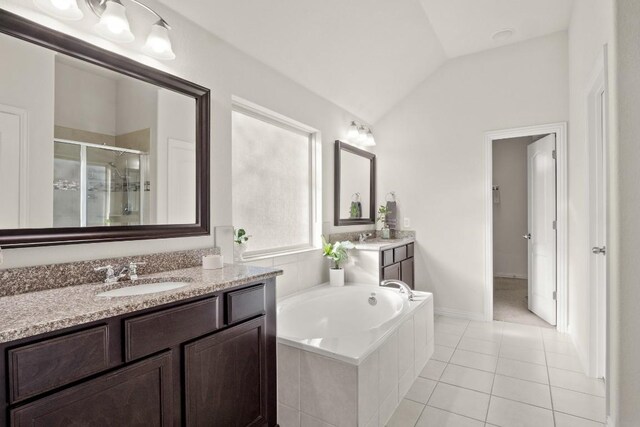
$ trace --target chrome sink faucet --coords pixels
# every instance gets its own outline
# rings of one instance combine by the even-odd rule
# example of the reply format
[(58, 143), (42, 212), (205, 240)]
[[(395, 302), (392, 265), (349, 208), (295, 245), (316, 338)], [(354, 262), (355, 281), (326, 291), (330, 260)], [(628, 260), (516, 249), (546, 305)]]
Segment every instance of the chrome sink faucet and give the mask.
[(123, 267), (117, 275), (115, 269), (112, 265), (103, 266), (94, 268), (94, 271), (106, 271), (106, 277), (104, 283), (109, 284), (116, 283), (122, 278), (128, 276), (131, 281), (135, 281), (138, 279), (137, 266), (147, 264), (144, 262), (130, 262), (128, 266)]
[(372, 236), (372, 233), (360, 233), (359, 236), (359, 241), (360, 243), (364, 243), (368, 238)]
[(394, 279), (388, 279), (380, 282), (380, 287), (387, 287), (398, 288), (400, 293), (407, 293), (409, 301), (414, 301), (414, 296), (413, 292), (408, 284), (402, 281)]

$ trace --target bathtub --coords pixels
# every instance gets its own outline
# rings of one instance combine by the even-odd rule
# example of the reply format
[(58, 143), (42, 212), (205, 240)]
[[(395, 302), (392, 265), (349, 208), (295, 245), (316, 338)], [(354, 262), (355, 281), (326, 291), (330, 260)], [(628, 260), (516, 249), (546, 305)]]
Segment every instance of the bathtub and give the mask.
[(277, 308), (278, 360), (278, 416), (281, 427), (298, 426), (320, 421), (333, 426), (384, 426), (433, 352), (433, 299), (430, 293), (416, 292), (415, 301), (411, 301), (397, 290), (365, 284), (349, 284), (343, 287), (331, 287), (324, 284), (279, 300)]

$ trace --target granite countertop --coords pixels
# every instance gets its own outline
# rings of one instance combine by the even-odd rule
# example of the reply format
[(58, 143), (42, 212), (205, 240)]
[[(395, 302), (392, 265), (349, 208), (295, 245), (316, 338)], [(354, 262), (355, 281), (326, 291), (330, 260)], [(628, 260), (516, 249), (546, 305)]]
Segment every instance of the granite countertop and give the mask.
[(282, 274), (282, 270), (243, 265), (232, 265), (226, 264), (222, 270), (205, 270), (201, 267), (196, 267), (141, 276), (139, 281), (166, 279), (173, 281), (186, 281), (190, 284), (177, 289), (143, 295), (120, 297), (99, 297), (95, 294), (111, 289), (130, 286), (131, 282), (126, 281), (113, 284), (95, 283), (51, 289), (0, 297), (0, 343), (11, 341), (141, 310), (223, 290), (252, 282), (275, 277)]
[(355, 249), (360, 250), (365, 250), (374, 251), (385, 250), (394, 247), (415, 242), (415, 238), (411, 237), (404, 237), (406, 238), (392, 239), (383, 239), (381, 238), (369, 239), (362, 243), (358, 242), (354, 242)]

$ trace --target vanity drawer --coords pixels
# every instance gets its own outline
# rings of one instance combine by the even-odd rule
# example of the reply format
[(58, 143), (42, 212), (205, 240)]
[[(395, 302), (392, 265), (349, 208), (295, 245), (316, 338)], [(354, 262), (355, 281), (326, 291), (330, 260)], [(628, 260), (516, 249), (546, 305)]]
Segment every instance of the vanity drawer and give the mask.
[(101, 326), (9, 350), (8, 355), (8, 366), (10, 389), (10, 401), (13, 403), (83, 378), (106, 369), (109, 365), (109, 356), (108, 351), (109, 343), (108, 326)]
[(407, 258), (414, 257), (414, 243), (411, 243), (407, 245)]
[(406, 259), (407, 257), (407, 248), (406, 246), (402, 246), (393, 249), (394, 253), (394, 262), (400, 262)]
[(206, 334), (219, 328), (219, 317), (218, 296), (207, 299), (133, 318), (124, 321), (125, 344), (125, 351), (126, 361), (134, 360)]
[(226, 316), (227, 324), (233, 324), (252, 317), (264, 314), (266, 313), (265, 300), (265, 285), (261, 284), (252, 287), (230, 292), (225, 295), (226, 301)]
[(384, 267), (390, 265), (394, 263), (394, 251), (393, 249), (389, 249), (382, 252), (382, 266)]

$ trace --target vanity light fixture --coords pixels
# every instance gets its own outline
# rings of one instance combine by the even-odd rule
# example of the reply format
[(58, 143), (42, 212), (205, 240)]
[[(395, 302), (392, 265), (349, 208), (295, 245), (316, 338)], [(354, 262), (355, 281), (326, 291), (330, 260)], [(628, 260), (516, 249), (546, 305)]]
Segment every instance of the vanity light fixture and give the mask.
[(358, 134), (357, 139), (361, 144), (367, 141), (367, 130), (363, 125), (359, 125), (361, 126), (358, 129)]
[(43, 11), (57, 18), (65, 20), (78, 20), (82, 19), (84, 15), (79, 8), (76, 0), (34, 0), (34, 4)]
[(173, 51), (169, 35), (170, 26), (162, 18), (152, 26), (151, 31), (146, 40), (143, 50), (147, 55), (163, 60), (172, 60), (176, 57)]
[(369, 129), (366, 136), (367, 137), (365, 142), (364, 145), (367, 146), (374, 146), (376, 145), (374, 137), (372, 131)]
[[(120, 0), (107, 0), (99, 4), (104, 4), (104, 8), (99, 15), (96, 8), (92, 7), (92, 10), (101, 18), (94, 28), (98, 34), (105, 38), (118, 43), (128, 43), (133, 41), (135, 37), (131, 31), (129, 23), (126, 14), (126, 9)], [(92, 5), (93, 1), (88, 1), (89, 5)]]
[[(95, 31), (103, 37), (109, 40), (120, 43), (130, 43), (136, 38), (131, 31), (126, 9), (121, 0), (84, 0), (88, 6), (100, 20), (94, 27)], [(150, 32), (142, 49), (145, 54), (160, 60), (173, 60), (176, 56), (173, 50), (169, 35), (170, 25), (154, 10), (137, 0), (126, 0), (135, 4), (154, 15), (158, 19), (152, 26)], [(33, 0), (36, 6), (45, 12), (57, 18), (69, 20), (77, 20), (82, 19), (84, 15), (79, 8), (76, 0)]]
[(363, 146), (375, 146), (376, 144), (373, 134), (370, 128), (362, 124), (359, 124), (355, 121), (351, 121), (347, 133), (347, 138), (351, 143)]
[(347, 136), (349, 140), (353, 140), (357, 138), (359, 134), (359, 132), (358, 127), (355, 121), (352, 121), (350, 125), (349, 124), (349, 128)]

